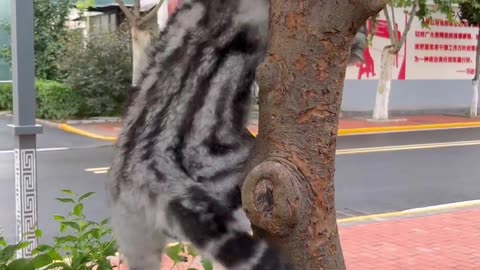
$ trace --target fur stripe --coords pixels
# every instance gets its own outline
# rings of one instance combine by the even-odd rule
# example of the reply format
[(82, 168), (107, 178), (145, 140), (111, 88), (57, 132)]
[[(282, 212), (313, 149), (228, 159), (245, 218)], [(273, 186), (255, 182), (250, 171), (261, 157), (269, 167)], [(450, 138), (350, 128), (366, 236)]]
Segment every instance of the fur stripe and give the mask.
[(226, 267), (230, 268), (248, 261), (253, 257), (260, 242), (253, 239), (248, 233), (242, 232), (234, 235), (222, 244), (218, 249), (219, 250), (215, 257), (221, 263)]

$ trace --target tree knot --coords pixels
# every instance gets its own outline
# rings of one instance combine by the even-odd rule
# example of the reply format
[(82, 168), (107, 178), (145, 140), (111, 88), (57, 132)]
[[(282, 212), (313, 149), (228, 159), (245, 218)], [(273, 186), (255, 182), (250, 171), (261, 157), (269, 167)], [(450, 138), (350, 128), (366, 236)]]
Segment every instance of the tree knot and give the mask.
[(270, 158), (260, 163), (250, 171), (246, 178), (242, 188), (242, 197), (243, 207), (250, 220), (255, 226), (270, 232), (275, 235), (287, 235), (296, 224), (298, 216), (298, 212), (301, 205), (302, 195), (300, 191), (300, 175), (294, 165), (282, 158)]

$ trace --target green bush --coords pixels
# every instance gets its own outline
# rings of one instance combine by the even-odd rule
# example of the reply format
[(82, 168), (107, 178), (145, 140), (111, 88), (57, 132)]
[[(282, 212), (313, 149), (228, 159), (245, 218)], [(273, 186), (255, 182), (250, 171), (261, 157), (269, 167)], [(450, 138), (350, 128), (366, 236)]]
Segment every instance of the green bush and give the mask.
[[(37, 117), (45, 119), (68, 119), (74, 117), (81, 116), (82, 100), (72, 88), (64, 84), (52, 81), (39, 80), (35, 83), (37, 108), (36, 113)], [(12, 110), (12, 84), (8, 83), (0, 84), (0, 110)]]
[(66, 119), (81, 115), (82, 100), (76, 92), (70, 87), (64, 84), (52, 81), (36, 81), (37, 105), (37, 117), (45, 119)]
[(9, 111), (13, 110), (12, 105), (12, 98), (13, 100), (12, 91), (12, 84), (10, 83), (0, 83), (0, 111), (6, 110), (4, 111)]
[(127, 95), (128, 88), (131, 84), (132, 60), (129, 35), (115, 32), (113, 33), (102, 33), (91, 36), (88, 40), (84, 40), (81, 35), (77, 33), (71, 34), (68, 38), (64, 40), (63, 50), (63, 54), (58, 63), (59, 69), (63, 74), (65, 83), (71, 86), (81, 97), (85, 107), (83, 111), (88, 113), (84, 116), (107, 116), (120, 115), (123, 110)]

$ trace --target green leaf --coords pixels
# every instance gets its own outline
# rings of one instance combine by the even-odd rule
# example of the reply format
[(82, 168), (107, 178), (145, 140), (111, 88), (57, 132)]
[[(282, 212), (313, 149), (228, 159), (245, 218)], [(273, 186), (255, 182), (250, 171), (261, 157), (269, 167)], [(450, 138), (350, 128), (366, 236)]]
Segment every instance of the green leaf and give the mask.
[(199, 256), (198, 255), (198, 253), (195, 248), (191, 245), (187, 245), (187, 250), (188, 254), (192, 256), (193, 257)]
[(104, 225), (108, 224), (109, 219), (107, 218), (101, 221), (101, 225)]
[(36, 229), (35, 231), (35, 235), (37, 238), (41, 238), (43, 234), (43, 233), (40, 229)]
[(13, 258), (13, 257), (17, 250), (19, 250), (18, 245), (11, 245), (7, 246), (0, 251), (0, 261), (7, 261)]
[(182, 259), (180, 254), (183, 248), (183, 244), (179, 243), (178, 244), (171, 246), (167, 247), (165, 252), (170, 259), (176, 264), (182, 261)]
[(37, 256), (32, 259), (32, 263), (35, 268), (41, 268), (53, 262), (52, 258), (47, 254), (42, 254)]
[(65, 217), (60, 215), (54, 215), (53, 218), (54, 220), (60, 222), (65, 220)]
[(76, 231), (80, 231), (80, 227), (79, 224), (78, 224), (75, 222), (68, 221), (65, 221), (61, 223), (64, 224), (64, 225), (72, 228), (76, 230)]
[(202, 258), (201, 261), (202, 267), (203, 265), (204, 270), (213, 270), (213, 266), (211, 262), (209, 260)]
[(67, 242), (73, 243), (77, 242), (78, 239), (75, 236), (69, 235), (66, 236), (58, 237), (55, 238), (55, 242), (58, 244), (69, 243)]
[(89, 192), (81, 196), (78, 200), (80, 202), (84, 200), (85, 199), (86, 199), (92, 195), (96, 193), (93, 192)]
[(115, 241), (110, 241), (112, 242), (108, 243), (103, 253), (105, 257), (106, 256), (114, 256), (117, 251), (118, 251), (118, 247)]
[(13, 261), (9, 264), (8, 269), (15, 270), (35, 270), (35, 268), (32, 263), (31, 260), (23, 258), (21, 258)]
[(0, 237), (0, 246), (6, 246), (7, 244), (3, 237)]
[(61, 255), (56, 251), (53, 249), (49, 251), (48, 254), (52, 259), (52, 260), (57, 261), (63, 261), (63, 259)]
[(72, 268), (70, 266), (63, 262), (57, 262), (53, 263), (46, 267), (45, 270), (59, 268), (63, 270), (72, 270)]
[(56, 198), (56, 200), (57, 200), (64, 203), (75, 203), (75, 201), (73, 199), (69, 198)]
[(77, 196), (76, 195), (73, 191), (65, 189), (64, 190), (60, 190), (65, 194), (73, 196)]
[(54, 248), (48, 245), (40, 245), (36, 247), (32, 252), (33, 255), (34, 253), (34, 255), (40, 252), (44, 252), (50, 250), (51, 250)]
[(31, 244), (28, 242), (23, 242), (18, 244), (17, 245), (17, 249), (23, 249), (29, 246)]
[(63, 233), (67, 228), (68, 227), (64, 224), (60, 224), (60, 232)]
[(90, 234), (93, 238), (97, 239), (101, 238), (99, 236), (99, 230), (98, 228), (94, 228), (90, 230), (83, 235), (86, 237), (88, 237)]
[(79, 203), (80, 204), (75, 205), (73, 212), (74, 215), (80, 217), (82, 216), (83, 212), (83, 208), (84, 208), (83, 204)]

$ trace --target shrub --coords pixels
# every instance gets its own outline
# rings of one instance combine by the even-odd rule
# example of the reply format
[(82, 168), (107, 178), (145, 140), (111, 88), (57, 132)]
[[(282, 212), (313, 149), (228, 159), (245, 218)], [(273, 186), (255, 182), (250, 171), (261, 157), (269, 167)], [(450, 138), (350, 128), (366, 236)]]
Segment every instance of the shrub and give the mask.
[(13, 98), (12, 93), (12, 84), (10, 83), (0, 83), (0, 111), (4, 110), (9, 111), (13, 110), (12, 103)]
[[(37, 104), (36, 113), (37, 117), (47, 119), (66, 119), (81, 115), (82, 104), (81, 99), (72, 88), (64, 84), (52, 81), (39, 80), (35, 83), (36, 93), (36, 100)], [(4, 84), (0, 84), (0, 110), (7, 110), (11, 111), (13, 109), (12, 100), (12, 83)]]
[(121, 114), (126, 100), (128, 88), (130, 87), (131, 83), (132, 61), (130, 43), (129, 37), (125, 34), (115, 32), (113, 33), (104, 33), (93, 35), (87, 40), (83, 40), (81, 35), (77, 33), (69, 36), (64, 42), (64, 50), (61, 58), (58, 62), (59, 69), (65, 76), (64, 82), (71, 86), (81, 97), (85, 107), (83, 111), (88, 112), (87, 116), (109, 116)]
[(77, 93), (70, 87), (61, 83), (53, 81), (36, 81), (37, 109), (36, 111), (37, 117), (45, 119), (67, 119), (72, 117), (81, 115), (81, 108), (82, 104), (81, 99)]

